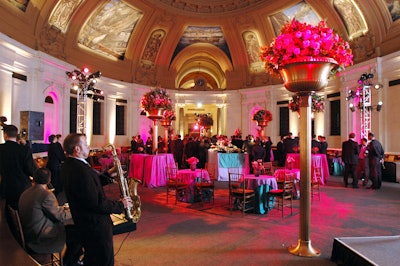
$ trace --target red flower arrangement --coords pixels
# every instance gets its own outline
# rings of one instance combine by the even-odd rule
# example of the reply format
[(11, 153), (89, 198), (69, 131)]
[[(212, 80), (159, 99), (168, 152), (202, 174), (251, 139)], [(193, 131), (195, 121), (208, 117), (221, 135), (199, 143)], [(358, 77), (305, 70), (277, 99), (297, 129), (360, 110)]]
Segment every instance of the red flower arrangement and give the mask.
[[(311, 111), (314, 112), (323, 112), (324, 110), (325, 105), (324, 104), (324, 97), (319, 95), (313, 94), (315, 95), (312, 95)], [(288, 107), (291, 111), (295, 112), (299, 112), (300, 110), (299, 102), (300, 98), (300, 97), (296, 95), (291, 98), (293, 99), (289, 101)]]
[(266, 122), (272, 121), (272, 114), (271, 112), (267, 110), (261, 109), (262, 110), (258, 110), (253, 116), (253, 120), (258, 121), (256, 122), (264, 121), (268, 121)]
[(176, 118), (175, 111), (173, 110), (166, 110), (166, 112), (165, 110), (163, 114), (164, 118), (164, 119), (172, 121), (177, 119)]
[(353, 55), (348, 42), (345, 41), (331, 29), (327, 27), (325, 21), (320, 21), (317, 26), (311, 25), (306, 23), (302, 23), (295, 19), (291, 20), (293, 21), (287, 23), (282, 27), (280, 35), (268, 46), (261, 47), (261, 52), (260, 56), (261, 60), (265, 62), (265, 68), (269, 73), (274, 75), (278, 74), (278, 69), (286, 64), (291, 63), (293, 60), (298, 59), (307, 58), (309, 62), (314, 58), (322, 58), (324, 57), (331, 58), (337, 62), (338, 66), (334, 71), (339, 71), (343, 68), (352, 64)]
[(149, 112), (150, 110), (159, 109), (172, 110), (172, 101), (169, 96), (166, 90), (161, 88), (156, 88), (152, 90), (151, 91), (144, 94), (141, 99), (141, 106), (145, 111)]

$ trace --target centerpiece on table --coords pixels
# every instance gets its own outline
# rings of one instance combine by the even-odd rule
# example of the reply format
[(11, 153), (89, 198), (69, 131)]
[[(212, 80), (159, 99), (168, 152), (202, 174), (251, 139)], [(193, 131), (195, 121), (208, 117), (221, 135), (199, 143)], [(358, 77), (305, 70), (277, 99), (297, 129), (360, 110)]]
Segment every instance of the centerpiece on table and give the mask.
[(349, 44), (330, 28), (327, 27), (325, 21), (321, 21), (316, 26), (293, 19), (282, 27), (280, 35), (268, 46), (262, 47), (260, 56), (261, 60), (265, 62), (265, 67), (266, 71), (273, 75), (281, 74), (285, 87), (288, 91), (296, 93), (299, 98), (299, 107), (301, 116), (300, 123), (300, 129), (303, 129), (300, 138), (300, 146), (305, 148), (300, 151), (300, 173), (301, 177), (300, 188), (300, 223), (299, 238), (297, 244), (290, 247), (289, 252), (295, 255), (312, 257), (321, 255), (320, 251), (312, 246), (310, 238), (310, 228), (311, 206), (310, 188), (311, 178), (309, 169), (311, 168), (311, 129), (311, 97), (316, 91), (320, 91), (328, 85), (328, 79), (330, 74), (339, 71), (345, 67), (351, 65), (353, 56)]
[(256, 161), (254, 161), (252, 162), (252, 166), (254, 175), (257, 177), (261, 174), (261, 172), (263, 169), (263, 163), (261, 159), (260, 159)]
[(213, 124), (213, 120), (211, 116), (207, 114), (200, 114), (198, 120), (199, 125), (206, 129), (210, 129)]
[(141, 108), (143, 108), (146, 112), (147, 116), (151, 119), (162, 119), (163, 117), (163, 112), (166, 110), (172, 110), (172, 101), (169, 96), (166, 90), (158, 87), (144, 94), (141, 99)]
[(271, 120), (272, 122), (272, 114), (271, 112), (267, 110), (261, 109), (262, 110), (258, 110), (253, 116), (253, 120), (256, 121), (257, 125), (261, 127), (262, 128), (266, 127)]
[[(312, 95), (311, 104), (312, 104), (311, 109), (312, 112), (323, 112), (324, 110), (325, 105), (324, 100), (325, 100), (324, 96), (314, 94)], [(293, 99), (289, 101), (288, 107), (292, 112), (296, 112), (299, 113), (300, 111), (300, 105), (299, 100), (300, 102), (300, 97), (297, 95), (295, 95), (291, 98)]]
[(186, 160), (189, 163), (190, 167), (191, 170), (194, 171), (196, 170), (197, 164), (199, 162), (198, 158), (194, 157), (191, 157)]

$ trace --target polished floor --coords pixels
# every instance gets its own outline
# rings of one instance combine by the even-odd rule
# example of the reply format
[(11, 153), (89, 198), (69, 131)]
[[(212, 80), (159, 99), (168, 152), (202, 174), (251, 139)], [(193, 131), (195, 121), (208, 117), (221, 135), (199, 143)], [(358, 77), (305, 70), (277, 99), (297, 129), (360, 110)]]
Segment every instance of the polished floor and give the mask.
[[(310, 238), (313, 247), (322, 251), (319, 257), (302, 257), (290, 254), (286, 248), (297, 243), (299, 236), (299, 200), (294, 201), (294, 212), (292, 217), (289, 209), (285, 210), (285, 217), (281, 218), (281, 213), (274, 209), (264, 215), (248, 214), (243, 217), (237, 210), (230, 214), (228, 208), (227, 185), (225, 181), (217, 184), (215, 204), (187, 203), (179, 202), (175, 205), (173, 200), (166, 204), (165, 188), (138, 188), (142, 203), (142, 212), (137, 231), (114, 236), (115, 266), (136, 265), (252, 265), (335, 265), (330, 259), (332, 251), (333, 239), (337, 237), (381, 236), (400, 235), (399, 221), (400, 213), (400, 184), (384, 182), (381, 190), (370, 190), (360, 185), (360, 189), (347, 188), (343, 186), (341, 177), (331, 176), (327, 184), (321, 187), (321, 199), (313, 201), (311, 205), (311, 215)], [(113, 196), (117, 187), (105, 187), (106, 192)]]

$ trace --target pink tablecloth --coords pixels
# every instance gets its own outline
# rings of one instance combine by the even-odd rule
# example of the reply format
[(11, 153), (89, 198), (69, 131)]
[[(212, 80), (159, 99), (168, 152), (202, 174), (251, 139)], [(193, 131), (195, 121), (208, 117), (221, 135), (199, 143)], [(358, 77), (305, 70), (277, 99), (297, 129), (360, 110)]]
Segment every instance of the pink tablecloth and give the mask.
[[(314, 168), (319, 167), (321, 168), (321, 176), (322, 174), (321, 180), (322, 184), (325, 184), (329, 178), (330, 174), (329, 173), (329, 167), (326, 155), (324, 154), (312, 154), (311, 161), (311, 178), (313, 177), (314, 173)], [(287, 158), (291, 156), (294, 160), (292, 167), (296, 169), (300, 169), (300, 154), (298, 153), (289, 153), (291, 154), (287, 154)]]
[(183, 201), (188, 202), (194, 202), (195, 194), (196, 194), (195, 190), (195, 186), (196, 180), (202, 178), (203, 181), (210, 181), (209, 173), (205, 170), (197, 169), (193, 171), (189, 169), (181, 169), (183, 170), (178, 170), (177, 175), (177, 179), (188, 184), (188, 190), (186, 194), (182, 199)]
[(172, 154), (166, 154), (149, 155), (140, 154), (133, 154), (131, 158), (129, 174), (129, 177), (134, 177), (140, 179), (140, 173), (142, 173), (142, 178), (143, 186), (149, 187), (151, 188), (156, 187), (165, 186), (167, 178), (166, 175), (166, 167), (171, 165), (175, 166), (175, 162)]
[(139, 179), (139, 180), (143, 181), (144, 173), (144, 162), (146, 157), (150, 155), (146, 154), (132, 154), (131, 157), (129, 171), (129, 175), (127, 175), (131, 178)]

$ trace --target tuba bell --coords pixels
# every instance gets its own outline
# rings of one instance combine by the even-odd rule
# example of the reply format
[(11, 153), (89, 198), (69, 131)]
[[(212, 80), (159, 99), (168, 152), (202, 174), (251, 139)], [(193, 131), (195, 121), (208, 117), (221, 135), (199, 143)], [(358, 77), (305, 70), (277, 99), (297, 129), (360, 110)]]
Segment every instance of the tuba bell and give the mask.
[(125, 217), (126, 219), (135, 223), (139, 221), (141, 214), (141, 204), (140, 197), (137, 192), (137, 188), (138, 184), (141, 184), (141, 181), (133, 178), (128, 181), (126, 177), (124, 176), (122, 167), (115, 148), (114, 144), (108, 144), (102, 148), (105, 149), (111, 147), (112, 155), (114, 160), (114, 164), (117, 168), (117, 179), (116, 179), (120, 189), (121, 197), (131, 197), (133, 206), (125, 208)]

